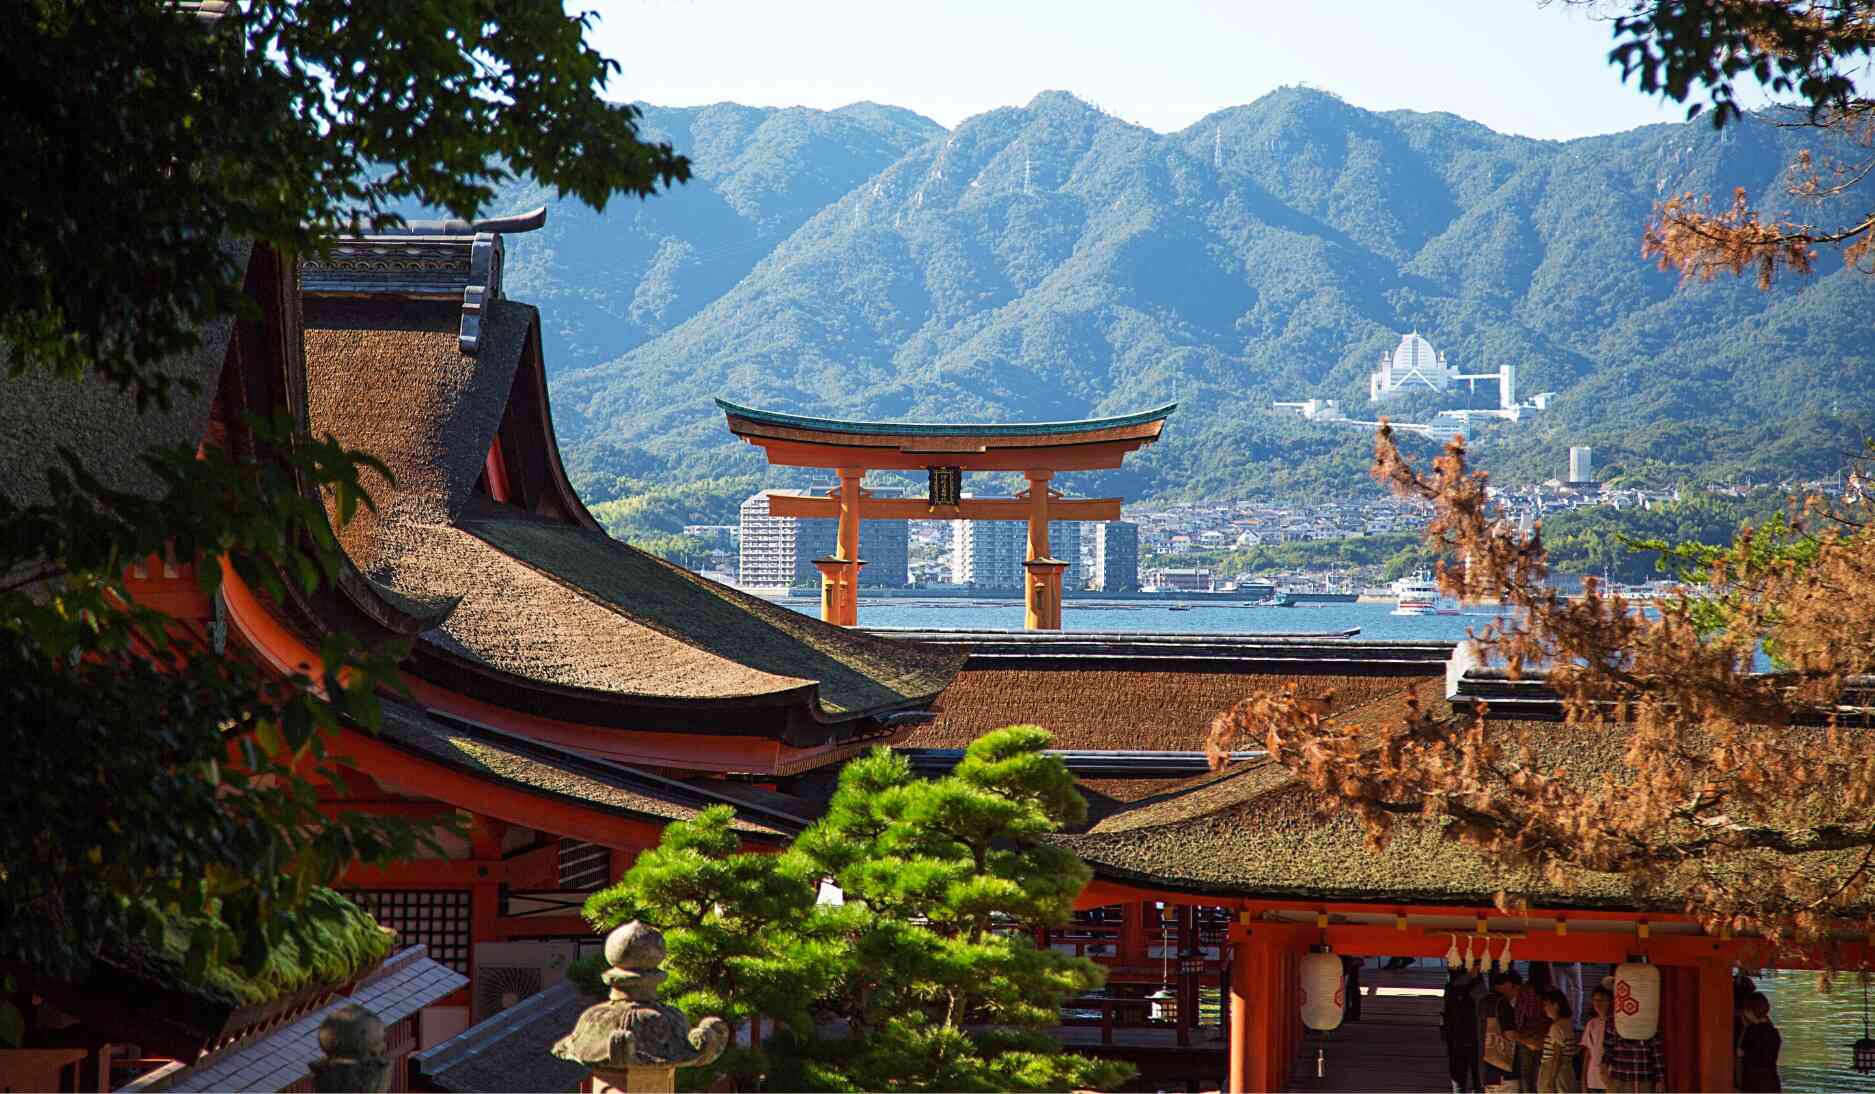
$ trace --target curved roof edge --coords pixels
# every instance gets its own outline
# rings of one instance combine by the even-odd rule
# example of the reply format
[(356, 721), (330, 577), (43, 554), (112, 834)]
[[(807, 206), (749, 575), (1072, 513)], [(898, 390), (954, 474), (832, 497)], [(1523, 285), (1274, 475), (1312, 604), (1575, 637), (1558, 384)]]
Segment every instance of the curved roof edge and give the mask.
[(1176, 409), (1177, 403), (1168, 403), (1151, 409), (1113, 417), (1057, 422), (1008, 423), (884, 423), (822, 418), (762, 410), (743, 406), (718, 398), (715, 404), (728, 415), (761, 424), (839, 434), (885, 436), (1031, 436), (1084, 433), (1162, 421)]

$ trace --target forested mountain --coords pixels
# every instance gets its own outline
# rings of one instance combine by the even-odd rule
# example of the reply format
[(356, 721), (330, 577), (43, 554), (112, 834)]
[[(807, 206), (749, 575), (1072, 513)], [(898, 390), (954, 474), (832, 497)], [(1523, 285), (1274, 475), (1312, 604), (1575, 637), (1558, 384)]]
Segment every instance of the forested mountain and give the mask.
[(602, 214), (574, 200), (556, 202), (550, 193), (524, 182), (507, 189), (492, 207), (501, 210), (553, 207), (545, 228), (511, 241), (504, 275), (511, 294), (541, 306), (550, 363), (562, 371), (606, 361), (683, 322), (729, 290), (778, 244), (816, 213), (917, 146), (945, 132), (936, 122), (900, 108), (861, 103), (831, 111), (747, 107), (734, 104), (672, 109), (642, 104), (641, 132), (649, 139), (667, 140), (693, 160), (691, 181), (649, 201), (619, 198)]
[(1702, 121), (1560, 143), (1509, 137), (1450, 115), (1364, 112), (1321, 92), (1287, 88), (1166, 135), (1128, 124), (1062, 92), (972, 118), (947, 133), (913, 114), (870, 106), (823, 112), (649, 109), (650, 124), (698, 156), (700, 181), (674, 194), (592, 218), (557, 209), (547, 231), (511, 241), (511, 289), (544, 309), (556, 415), (580, 485), (595, 503), (689, 482), (684, 515), (718, 514), (764, 473), (756, 453), (727, 435), (711, 397), (836, 416), (1018, 420), (1110, 414), (1179, 399), (1166, 439), (1117, 475), (1076, 477), (1073, 489), (1166, 497), (1366, 490), (1367, 434), (1270, 411), (1271, 400), (1336, 396), (1350, 412), (1366, 407), (1366, 375), (1403, 332), (1418, 329), (1467, 372), (1517, 364), (1522, 392), (1557, 391), (1553, 409), (1520, 426), (1486, 426), (1477, 438), (1480, 461), (1514, 482), (1558, 475), (1568, 444), (1596, 444), (1598, 468), (1659, 480), (1827, 472), (1875, 426), (1875, 279), (1825, 257), (1819, 277), (1764, 293), (1737, 281), (1684, 285), (1639, 257), (1639, 230), (1654, 202), (1671, 193), (1747, 191), (1756, 203), (1788, 209), (1786, 165), (1813, 134), (1753, 121), (1716, 133)]

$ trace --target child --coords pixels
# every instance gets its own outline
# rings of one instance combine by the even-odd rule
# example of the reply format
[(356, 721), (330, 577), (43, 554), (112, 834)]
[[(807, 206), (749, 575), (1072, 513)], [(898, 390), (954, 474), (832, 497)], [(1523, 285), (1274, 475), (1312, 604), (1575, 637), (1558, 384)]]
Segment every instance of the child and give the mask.
[(1570, 1004), (1565, 994), (1556, 988), (1542, 993), (1543, 1012), (1549, 1023), (1542, 1045), (1537, 1086), (1539, 1092), (1563, 1094), (1578, 1090), (1575, 1061), (1577, 1042)]

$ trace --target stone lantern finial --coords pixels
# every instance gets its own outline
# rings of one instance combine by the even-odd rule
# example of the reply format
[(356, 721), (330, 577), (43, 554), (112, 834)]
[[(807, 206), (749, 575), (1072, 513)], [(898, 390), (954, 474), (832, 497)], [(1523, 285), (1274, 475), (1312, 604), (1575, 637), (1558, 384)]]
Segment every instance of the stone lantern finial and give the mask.
[(328, 1015), (319, 1026), (318, 1041), (325, 1055), (309, 1064), (314, 1092), (362, 1092), (377, 1094), (388, 1090), (391, 1070), (384, 1025), (375, 1013), (357, 1004), (347, 1004)]
[(634, 920), (614, 930), (607, 938), (603, 952), (610, 967), (601, 977), (610, 989), (610, 1000), (589, 1007), (579, 1018), (573, 1031), (554, 1046), (553, 1055), (592, 1068), (595, 1094), (673, 1092), (676, 1067), (705, 1066), (719, 1057), (729, 1041), (729, 1027), (720, 1017), (706, 1017), (693, 1031), (681, 1011), (657, 1001), (657, 992), (666, 975), (660, 967), (666, 954), (663, 936), (655, 927)]

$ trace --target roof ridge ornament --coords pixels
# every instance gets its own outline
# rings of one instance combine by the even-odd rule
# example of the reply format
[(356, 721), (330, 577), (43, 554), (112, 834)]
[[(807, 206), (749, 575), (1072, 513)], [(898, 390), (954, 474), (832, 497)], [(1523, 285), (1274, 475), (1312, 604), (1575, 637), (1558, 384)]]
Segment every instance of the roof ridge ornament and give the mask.
[(524, 212), (474, 221), (455, 219), (411, 220), (400, 226), (343, 237), (334, 242), (326, 255), (301, 262), (303, 290), (310, 295), (351, 297), (398, 296), (427, 299), (461, 299), (458, 350), (467, 357), (479, 353), (483, 317), (492, 302), (503, 299), (504, 235), (533, 231), (545, 225), (547, 214), (545, 205)]

